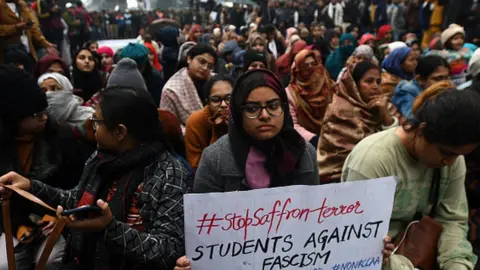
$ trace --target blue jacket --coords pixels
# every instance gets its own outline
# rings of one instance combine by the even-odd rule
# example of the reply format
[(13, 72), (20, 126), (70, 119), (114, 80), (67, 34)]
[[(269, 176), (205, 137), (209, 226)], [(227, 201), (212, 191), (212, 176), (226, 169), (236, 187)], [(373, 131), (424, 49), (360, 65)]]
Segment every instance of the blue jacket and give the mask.
[(423, 90), (420, 86), (416, 80), (410, 81), (412, 82), (406, 80), (402, 80), (395, 89), (394, 94), (392, 98), (392, 102), (400, 113), (407, 119), (410, 119), (412, 115), (412, 106), (415, 99)]

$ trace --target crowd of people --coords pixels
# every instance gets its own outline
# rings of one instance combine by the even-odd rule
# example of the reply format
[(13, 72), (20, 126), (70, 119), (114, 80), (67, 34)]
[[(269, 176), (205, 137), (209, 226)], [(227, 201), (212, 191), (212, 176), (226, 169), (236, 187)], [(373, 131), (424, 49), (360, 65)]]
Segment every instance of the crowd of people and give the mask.
[[(396, 240), (409, 223), (432, 208), (428, 200), (435, 171), (439, 171), (440, 189), (435, 219), (444, 227), (436, 249), (439, 270), (475, 270), (480, 252), (480, 188), (480, 65), (479, 4), (474, 0), (455, 12), (456, 1), (365, 1), (355, 0), (262, 2), (256, 7), (235, 5), (232, 9), (211, 4), (201, 10), (140, 12), (88, 13), (79, 2), (63, 10), (52, 0), (28, 5), (22, 0), (0, 0), (0, 182), (0, 195), (16, 208), (11, 217), (17, 269), (32, 269), (57, 219), (63, 219), (67, 225), (49, 257), (46, 269), (191, 269), (189, 258), (185, 258), (183, 194), (225, 192), (300, 185), (320, 185), (396, 176), (397, 184), (389, 233), (384, 246), (384, 269), (414, 269), (415, 265), (404, 256), (392, 253)], [(99, 38), (124, 36), (110, 19), (113, 13), (118, 20), (132, 20), (124, 30), (138, 39), (118, 50), (99, 45), (92, 33), (100, 33)], [(3, 187), (8, 184), (27, 191), (54, 207), (59, 206), (56, 214), (41, 209)], [(93, 205), (100, 211), (90, 216), (61, 216), (62, 210)], [(0, 234), (0, 269), (8, 269), (4, 234)], [(148, 28), (154, 19), (176, 20), (153, 32)], [(71, 53), (59, 52), (66, 28)], [(57, 18), (63, 26), (55, 29)], [(71, 56), (71, 65), (64, 59)]]

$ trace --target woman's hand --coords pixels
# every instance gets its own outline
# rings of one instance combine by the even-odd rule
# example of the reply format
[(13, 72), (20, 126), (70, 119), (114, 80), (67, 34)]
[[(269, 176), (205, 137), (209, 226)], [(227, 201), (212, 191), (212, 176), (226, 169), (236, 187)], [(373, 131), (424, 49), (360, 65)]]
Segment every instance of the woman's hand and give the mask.
[(387, 264), (389, 261), (393, 251), (395, 249), (395, 245), (391, 243), (391, 241), (392, 239), (388, 236), (384, 238), (384, 247), (382, 252), (383, 254), (383, 264)]
[(31, 186), (31, 181), (26, 178), (20, 175), (15, 172), (10, 172), (2, 176), (0, 176), (0, 195), (1, 197), (6, 199), (10, 198), (11, 194), (11, 190), (8, 189), (2, 186), (6, 185), (11, 185), (19, 189), (24, 190), (29, 190)]
[(184, 257), (180, 257), (176, 262), (176, 265), (174, 269), (175, 270), (191, 270), (191, 268), (190, 261), (185, 257), (187, 256), (182, 256)]
[(63, 211), (63, 207), (59, 206), (57, 208), (57, 217), (64, 220), (67, 227), (82, 231), (95, 232), (99, 232), (104, 230), (107, 226), (113, 219), (111, 211), (107, 203), (102, 200), (98, 200), (97, 205), (101, 210), (101, 214), (99, 217), (77, 220), (74, 215), (66, 216), (62, 216), (61, 214)]
[(389, 126), (393, 124), (394, 120), (390, 113), (388, 109), (388, 98), (385, 96), (379, 96), (381, 97), (376, 97), (371, 100), (368, 104), (368, 106), (369, 110), (374, 112), (377, 115), (384, 126)]

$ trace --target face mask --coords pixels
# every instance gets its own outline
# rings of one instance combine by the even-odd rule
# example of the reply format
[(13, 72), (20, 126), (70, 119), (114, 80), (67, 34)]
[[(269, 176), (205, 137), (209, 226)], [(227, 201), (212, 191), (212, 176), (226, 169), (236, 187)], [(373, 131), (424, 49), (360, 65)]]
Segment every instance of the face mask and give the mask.
[(343, 56), (348, 57), (352, 54), (353, 54), (354, 50), (355, 50), (355, 46), (353, 45), (346, 45), (348, 46), (343, 46), (341, 47), (341, 51), (343, 55)]

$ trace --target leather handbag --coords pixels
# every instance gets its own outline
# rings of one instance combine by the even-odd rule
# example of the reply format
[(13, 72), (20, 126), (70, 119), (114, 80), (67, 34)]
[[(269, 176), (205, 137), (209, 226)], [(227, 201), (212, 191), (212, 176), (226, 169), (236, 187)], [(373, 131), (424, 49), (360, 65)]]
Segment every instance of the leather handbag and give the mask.
[[(394, 249), (393, 254), (403, 255), (411, 261), (414, 267), (423, 270), (434, 270), (439, 269), (437, 261), (438, 242), (444, 226), (434, 220), (436, 209), (439, 200), (440, 182), (440, 169), (435, 169), (430, 190), (429, 201), (432, 207), (428, 216), (424, 216), (419, 220), (412, 221), (407, 227), (405, 231), (398, 236), (396, 243), (396, 248)], [(421, 217), (421, 213), (416, 213), (420, 215)]]
[[(2, 198), (1, 201), (2, 206), (3, 224), (6, 245), (8, 265), (8, 270), (16, 270), (15, 255), (14, 253), (13, 236), (11, 225), (10, 212), (10, 200)], [(41, 254), (40, 258), (36, 264), (35, 270), (44, 270), (46, 266), (47, 261), (55, 245), (63, 230), (65, 223), (63, 219), (59, 219), (55, 225), (52, 233), (48, 236), (46, 244)], [(44, 207), (49, 210), (56, 212), (56, 210), (45, 203), (35, 196), (28, 192), (14, 187), (9, 185), (5, 185), (4, 187), (11, 190), (15, 192), (19, 195), (27, 199)]]

